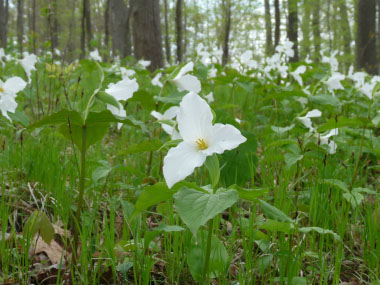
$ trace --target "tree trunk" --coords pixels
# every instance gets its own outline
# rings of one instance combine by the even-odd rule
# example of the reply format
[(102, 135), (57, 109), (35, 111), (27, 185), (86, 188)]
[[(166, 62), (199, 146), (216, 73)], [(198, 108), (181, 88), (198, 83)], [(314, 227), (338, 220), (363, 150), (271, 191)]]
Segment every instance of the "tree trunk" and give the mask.
[(130, 21), (131, 11), (132, 7), (128, 7), (123, 0), (111, 0), (110, 7), (111, 11), (112, 33), (112, 41), (113, 49), (123, 58), (127, 56), (131, 55), (131, 50)]
[(280, 17), (280, 7), (279, 0), (274, 0), (275, 14), (275, 47), (279, 44), (280, 38), (280, 26), (281, 22)]
[(19, 48), (21, 56), (22, 58), (23, 50), (23, 45), (24, 27), (24, 0), (18, 0), (17, 3), (17, 36)]
[(293, 50), (294, 48), (294, 55), (290, 60), (291, 62), (295, 62), (299, 60), (298, 53), (298, 9), (297, 4), (298, 0), (288, 0), (288, 29), (287, 33), (288, 37), (289, 40), (294, 43)]
[(0, 47), (2, 47), (5, 49), (7, 45), (7, 34), (8, 18), (8, 14), (9, 4), (8, 0), (0, 0)]
[(377, 62), (376, 39), (376, 0), (358, 0), (358, 4), (357, 35), (357, 65), (358, 69), (364, 69), (370, 74), (377, 74)]
[(304, 14), (304, 16), (302, 20), (302, 24), (301, 31), (302, 29), (303, 38), (301, 46), (301, 53), (302, 58), (306, 58), (306, 56), (310, 54), (310, 47), (311, 43), (310, 38), (310, 29), (311, 15), (310, 11), (311, 7), (311, 0), (304, 0), (303, 10)]
[(91, 23), (91, 13), (90, 4), (89, 0), (83, 0), (82, 18), (81, 21), (81, 58), (84, 58), (86, 51), (86, 38), (87, 40), (87, 47), (90, 51), (91, 49), (92, 32)]
[[(105, 50), (109, 51), (109, 47), (110, 47), (109, 43), (110, 31), (110, 0), (107, 0), (104, 14), (104, 32), (105, 36), (104, 41), (104, 46)], [(106, 62), (107, 60), (108, 62), (108, 54), (106, 54), (104, 58)]]
[(269, 0), (265, 0), (265, 20), (266, 38), (266, 53), (267, 55), (271, 55), (273, 52), (272, 36), (272, 32), (271, 17)]
[(321, 45), (320, 28), (320, 0), (314, 0), (314, 4), (312, 16), (312, 29), (313, 35), (314, 55), (314, 61), (318, 63), (320, 56)]
[(152, 72), (157, 69), (163, 67), (163, 56), (161, 36), (160, 13), (159, 1), (155, 0), (132, 0), (132, 9), (133, 29), (134, 51), (135, 57), (138, 59), (143, 59), (151, 61), (149, 68)]
[(231, 26), (231, 0), (223, 0), (223, 7), (225, 15), (225, 25), (224, 30), (223, 45), (223, 49), (222, 64), (223, 66), (227, 64), (229, 56), (229, 41)]
[(37, 38), (36, 21), (36, 17), (37, 1), (35, 0), (33, 0), (32, 5), (32, 12), (31, 27), (32, 45), (33, 53), (36, 54), (37, 54)]
[(175, 19), (176, 23), (176, 27), (177, 47), (177, 60), (180, 64), (182, 62), (183, 56), (183, 43), (182, 39), (183, 31), (182, 10), (182, 8), (183, 0), (177, 0), (176, 11), (176, 17)]
[(352, 42), (351, 31), (350, 26), (348, 18), (347, 8), (346, 4), (344, 0), (340, 0), (339, 4), (341, 19), (341, 24), (343, 36), (344, 50), (345, 53), (348, 57), (351, 53), (351, 40)]
[(168, 0), (164, 0), (164, 10), (165, 16), (164, 14), (165, 26), (165, 43), (166, 59), (169, 64), (171, 61), (170, 40), (169, 42), (169, 29), (168, 12)]

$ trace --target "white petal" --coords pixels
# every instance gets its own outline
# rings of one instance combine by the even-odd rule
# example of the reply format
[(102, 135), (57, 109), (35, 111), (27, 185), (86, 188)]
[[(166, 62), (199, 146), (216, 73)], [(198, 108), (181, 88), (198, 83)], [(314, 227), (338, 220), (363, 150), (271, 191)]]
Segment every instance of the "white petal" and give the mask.
[(184, 96), (180, 104), (180, 108), (179, 112), (177, 116), (178, 127), (180, 134), (184, 140), (189, 143), (194, 143), (199, 139), (207, 139), (211, 135), (213, 115), (209, 105), (208, 106), (207, 102), (198, 95), (191, 92)]
[(163, 115), (160, 113), (156, 111), (152, 111), (150, 114), (155, 118), (158, 120), (162, 120), (163, 119)]
[(242, 143), (246, 142), (246, 139), (241, 133), (238, 129), (231, 125), (227, 124), (228, 125), (220, 124), (215, 124), (212, 128), (212, 136), (209, 147), (208, 149), (204, 150), (205, 155), (210, 155), (216, 153), (220, 154), (227, 150), (231, 150), (237, 147)]
[(168, 120), (170, 120), (174, 119), (177, 115), (179, 111), (179, 107), (178, 106), (174, 106), (167, 109), (163, 115), (164, 118)]
[(214, 102), (213, 92), (210, 92), (209, 94), (204, 97), (207, 99), (208, 103), (210, 103)]
[(320, 110), (316, 109), (313, 110), (308, 112), (305, 117), (308, 118), (320, 117), (322, 113), (321, 112)]
[(180, 78), (187, 74), (188, 72), (193, 71), (193, 66), (194, 66), (193, 62), (190, 62), (188, 63), (184, 66), (183, 66), (177, 75), (174, 79), (175, 80)]
[(312, 127), (312, 123), (310, 118), (306, 117), (297, 117), (298, 121), (299, 119), (305, 127), (309, 128), (309, 132), (311, 132), (315, 129)]
[(3, 87), (6, 93), (14, 95), (21, 91), (25, 88), (27, 84), (22, 78), (18, 77), (11, 77), (13, 78), (9, 78), (4, 84)]
[(11, 120), (7, 113), (8, 112), (14, 113), (16, 109), (18, 104), (17, 103), (12, 97), (8, 96), (1, 96), (0, 99), (0, 110), (3, 116), (7, 118), (11, 121)]
[(166, 182), (169, 188), (170, 188), (176, 183), (184, 179), (188, 176), (192, 174), (195, 168), (202, 166), (206, 159), (206, 156), (195, 147), (186, 143), (187, 142), (181, 142), (177, 147), (171, 148), (167, 154), (164, 159), (163, 172)]
[(109, 84), (108, 88), (104, 91), (107, 93), (112, 96), (117, 100), (125, 100), (125, 101), (132, 97), (134, 92), (138, 90), (138, 85), (135, 79), (130, 80), (129, 78), (125, 78), (115, 84), (113, 83)]
[(199, 93), (201, 89), (201, 84), (197, 77), (188, 74), (181, 77), (173, 79), (174, 84), (178, 87), (179, 91), (191, 91), (195, 93)]

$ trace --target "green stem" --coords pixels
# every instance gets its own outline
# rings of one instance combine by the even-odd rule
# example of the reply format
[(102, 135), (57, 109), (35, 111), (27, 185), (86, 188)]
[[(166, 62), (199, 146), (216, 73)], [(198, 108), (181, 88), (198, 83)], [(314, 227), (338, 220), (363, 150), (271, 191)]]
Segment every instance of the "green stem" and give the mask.
[(204, 267), (203, 278), (203, 284), (209, 284), (209, 276), (208, 272), (209, 270), (209, 266), (211, 251), (211, 245), (213, 229), (213, 219), (212, 219), (209, 221), (208, 230), (207, 246), (206, 251), (206, 257)]
[(354, 185), (358, 169), (361, 155), (362, 154), (362, 150), (364, 139), (366, 127), (364, 127), (363, 130), (360, 144), (358, 157), (356, 163), (352, 179), (351, 184), (350, 190), (352, 190), (352, 189)]
[(81, 213), (83, 201), (84, 192), (85, 184), (85, 178), (86, 156), (86, 127), (84, 124), (82, 127), (82, 136), (81, 157), (81, 173), (80, 177), (79, 194), (77, 208), (75, 222), (77, 223), (76, 225), (74, 233), (74, 256), (76, 256), (78, 247), (79, 237), (79, 230)]

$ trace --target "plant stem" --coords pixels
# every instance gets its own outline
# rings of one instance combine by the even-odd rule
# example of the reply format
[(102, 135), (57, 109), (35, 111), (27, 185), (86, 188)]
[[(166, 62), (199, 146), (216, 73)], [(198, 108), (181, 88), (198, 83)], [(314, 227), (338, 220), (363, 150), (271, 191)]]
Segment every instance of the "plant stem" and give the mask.
[(211, 245), (213, 229), (213, 219), (212, 219), (209, 221), (208, 230), (207, 247), (206, 252), (206, 257), (204, 266), (203, 279), (202, 283), (204, 284), (208, 284), (209, 276), (208, 272), (209, 268), (209, 264), (211, 252)]
[(350, 188), (351, 191), (353, 187), (355, 182), (356, 177), (358, 170), (360, 159), (360, 158), (362, 154), (362, 150), (363, 144), (365, 133), (366, 127), (364, 127), (363, 130), (360, 144), (358, 157), (356, 162), (353, 174)]
[(79, 235), (79, 231), (81, 212), (82, 208), (85, 182), (85, 178), (86, 156), (86, 127), (84, 124), (82, 127), (82, 137), (81, 158), (81, 169), (79, 194), (77, 208), (75, 221), (77, 224), (77, 226), (73, 228), (75, 229), (74, 234), (74, 256), (75, 256), (74, 260), (76, 259), (77, 249), (78, 249)]

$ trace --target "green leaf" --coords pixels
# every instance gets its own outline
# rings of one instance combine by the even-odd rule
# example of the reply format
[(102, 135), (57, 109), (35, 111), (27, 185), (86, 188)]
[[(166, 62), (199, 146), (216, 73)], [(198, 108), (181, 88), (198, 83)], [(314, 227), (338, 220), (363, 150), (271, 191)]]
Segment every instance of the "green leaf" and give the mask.
[(36, 210), (32, 214), (27, 221), (23, 232), (23, 235), (29, 237), (29, 238), (33, 238), (38, 231), (43, 239), (48, 245), (54, 237), (55, 231), (53, 226), (48, 218), (45, 213)]
[(103, 91), (100, 92), (96, 94), (96, 99), (97, 99), (102, 102), (106, 104), (111, 105), (117, 108), (121, 107), (120, 106), (120, 103), (112, 96)]
[(355, 208), (361, 204), (364, 199), (364, 195), (363, 195), (359, 192), (353, 190), (350, 194), (349, 192), (343, 194), (342, 196), (347, 200), (347, 202), (351, 203), (352, 207)]
[(293, 220), (280, 210), (277, 208), (273, 206), (262, 200), (259, 200), (261, 207), (263, 211), (266, 215), (267, 217), (276, 221), (283, 222), (287, 222), (292, 223), (293, 221)]
[(258, 198), (264, 195), (269, 192), (269, 189), (267, 188), (263, 188), (247, 189), (241, 188), (241, 187), (237, 185), (233, 185), (228, 188), (229, 189), (233, 189), (237, 191), (239, 195), (239, 198), (242, 199), (250, 201), (257, 201), (257, 197)]
[(155, 101), (152, 94), (144, 90), (139, 90), (132, 95), (134, 96), (127, 101), (132, 102), (139, 102), (145, 110), (149, 112), (155, 109), (156, 105)]
[(330, 230), (321, 228), (319, 227), (303, 227), (298, 229), (300, 230), (298, 231), (305, 233), (307, 233), (311, 231), (315, 231), (321, 234), (329, 234), (333, 235), (334, 239), (337, 241), (341, 241), (341, 237), (337, 234)]
[(371, 121), (365, 118), (357, 118), (359, 117), (351, 118), (341, 117), (343, 116), (336, 118), (338, 119), (332, 118), (327, 122), (318, 128), (318, 132), (324, 132), (333, 129), (337, 128), (346, 127), (361, 128), (370, 125), (372, 125)]
[(23, 127), (27, 127), (29, 124), (29, 120), (28, 116), (24, 113), (20, 112), (16, 110), (15, 113), (8, 112), (8, 116), (12, 119), (13, 122), (19, 122)]
[(216, 187), (219, 181), (220, 175), (220, 169), (219, 162), (218, 158), (216, 154), (211, 155), (213, 156), (208, 156), (206, 160), (205, 165), (208, 171), (212, 182), (212, 186), (213, 188)]
[(324, 94), (326, 95), (319, 95), (309, 96), (308, 99), (310, 102), (321, 105), (326, 105), (337, 106), (341, 105), (340, 100), (336, 97), (330, 95)]
[(280, 135), (284, 134), (284, 133), (288, 132), (293, 129), (295, 125), (294, 124), (290, 124), (292, 125), (285, 127), (281, 127), (271, 126), (272, 131)]
[(271, 219), (267, 219), (267, 220), (259, 224), (258, 227), (260, 229), (264, 229), (271, 232), (276, 231), (282, 232), (289, 233), (294, 229), (294, 224), (290, 222), (284, 222), (276, 221)]
[(291, 152), (289, 152), (284, 155), (284, 157), (285, 163), (287, 168), (289, 168), (295, 164), (299, 161), (303, 159), (303, 155), (296, 154)]
[(230, 207), (238, 201), (238, 192), (234, 190), (224, 191), (218, 191), (214, 194), (201, 192), (196, 190), (184, 187), (174, 195), (176, 209), (183, 222), (187, 225), (194, 236), (196, 236), (198, 229), (202, 226), (206, 224), (206, 222)]
[(160, 149), (160, 146), (161, 148), (163, 144), (162, 143), (159, 139), (153, 139), (155, 140), (148, 141), (144, 141), (140, 143), (128, 146), (126, 150), (119, 153), (119, 155), (126, 155), (134, 153), (140, 153), (145, 152), (156, 151)]
[(178, 232), (186, 230), (182, 227), (174, 225), (170, 225), (162, 224), (155, 228), (151, 231), (146, 232), (144, 238), (144, 247), (147, 248), (148, 248), (150, 243), (152, 240), (163, 232), (169, 233), (172, 232)]
[(158, 149), (159, 151), (163, 149), (168, 148), (176, 147), (179, 143), (183, 141), (182, 139), (178, 139), (176, 140), (171, 140), (165, 143)]
[(49, 116), (46, 116), (39, 121), (29, 126), (30, 129), (38, 128), (47, 125), (56, 125), (67, 124), (70, 120), (70, 124), (79, 126), (83, 125), (83, 120), (81, 114), (76, 111), (60, 110), (62, 111), (60, 111)]
[(336, 179), (325, 179), (321, 180), (321, 183), (328, 184), (335, 187), (339, 188), (345, 192), (350, 192), (348, 187), (347, 184), (340, 180)]
[[(191, 273), (193, 277), (196, 281), (200, 281), (202, 277), (204, 268), (206, 250), (207, 244), (207, 233), (204, 231), (200, 231), (197, 236), (197, 239), (193, 238), (191, 245), (187, 248), (187, 262)], [(211, 278), (215, 278), (225, 273), (228, 268), (228, 264), (229, 258), (228, 253), (225, 247), (221, 241), (217, 237), (213, 235), (211, 241), (211, 250), (209, 268), (209, 275)]]
[(166, 184), (167, 183), (161, 182), (159, 182), (154, 185), (145, 187), (142, 192), (137, 201), (133, 213), (132, 217), (152, 206), (170, 199), (172, 199), (172, 198), (176, 191), (175, 188), (169, 189)]
[(105, 161), (101, 161), (102, 165), (95, 169), (92, 175), (92, 178), (95, 183), (96, 183), (101, 179), (107, 177), (112, 170), (112, 167)]

